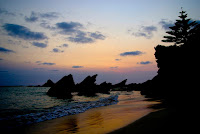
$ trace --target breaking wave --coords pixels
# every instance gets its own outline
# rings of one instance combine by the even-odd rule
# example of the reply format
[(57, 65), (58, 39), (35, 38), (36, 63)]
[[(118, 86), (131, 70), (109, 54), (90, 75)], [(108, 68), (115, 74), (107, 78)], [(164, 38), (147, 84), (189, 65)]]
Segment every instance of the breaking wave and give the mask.
[(35, 113), (31, 113), (22, 115), (17, 115), (4, 118), (0, 118), (0, 121), (8, 121), (18, 125), (14, 127), (16, 127), (24, 125), (27, 125), (40, 122), (57, 118), (69, 115), (73, 115), (75, 114), (82, 113), (89, 109), (104, 106), (116, 104), (118, 101), (118, 95), (112, 95), (106, 98), (100, 98), (100, 99), (96, 101), (80, 102), (69, 103), (64, 105), (60, 106), (53, 107), (44, 111), (39, 112)]

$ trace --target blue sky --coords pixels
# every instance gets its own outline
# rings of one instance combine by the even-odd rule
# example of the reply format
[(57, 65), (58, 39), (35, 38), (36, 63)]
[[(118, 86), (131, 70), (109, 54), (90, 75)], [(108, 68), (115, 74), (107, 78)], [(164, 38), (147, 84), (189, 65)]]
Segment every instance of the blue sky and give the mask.
[(172, 25), (178, 17), (181, 7), (187, 11), (189, 18), (200, 21), (199, 8), (200, 0), (0, 0), (0, 85), (27, 85), (44, 84), (46, 80), (51, 79), (56, 82), (65, 75), (73, 74), (76, 83), (80, 82), (88, 75), (100, 74), (97, 78), (97, 84), (104, 81), (116, 83), (128, 78), (128, 83), (137, 82), (135, 83), (143, 82), (154, 77), (157, 73), (157, 67), (154, 55), (154, 47), (159, 44), (171, 45), (160, 42), (166, 34), (167, 27)]

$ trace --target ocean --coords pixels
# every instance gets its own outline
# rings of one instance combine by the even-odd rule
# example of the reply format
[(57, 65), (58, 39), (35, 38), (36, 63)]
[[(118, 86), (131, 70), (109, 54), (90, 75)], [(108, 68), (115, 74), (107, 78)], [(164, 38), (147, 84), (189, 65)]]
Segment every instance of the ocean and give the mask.
[[(23, 125), (27, 125), (47, 120), (49, 120), (57, 118), (68, 115), (72, 115), (74, 114), (81, 113), (89, 109), (101, 106), (117, 103), (117, 95), (113, 96), (108, 94), (97, 94), (97, 96), (93, 97), (78, 96), (77, 93), (73, 93), (73, 98), (71, 99), (58, 99), (55, 97), (51, 97), (47, 95), (46, 94), (49, 89), (49, 87), (0, 87), (0, 124), (1, 124), (6, 128), (13, 128), (18, 127)], [(110, 98), (114, 99), (114, 101), (109, 101)]]
[[(105, 119), (107, 115), (109, 115), (109, 119), (113, 118), (112, 120), (117, 119), (121, 120), (126, 119), (124, 116), (124, 111), (126, 116), (128, 107), (128, 112), (132, 116), (129, 118), (127, 115), (127, 119), (124, 123), (132, 121), (133, 116), (137, 115), (142, 116), (139, 114), (149, 112), (148, 105), (152, 104), (145, 101), (145, 98), (137, 91), (128, 92), (124, 91), (113, 91), (109, 94), (105, 94), (97, 93), (97, 96), (93, 97), (78, 96), (77, 93), (72, 93), (74, 98), (70, 99), (58, 99), (55, 97), (51, 97), (46, 94), (50, 87), (0, 87), (0, 129), (5, 131), (10, 130), (21, 127), (45, 121), (59, 118), (65, 116), (70, 115), (74, 115), (85, 112), (89, 109), (105, 106), (116, 104), (118, 105), (114, 106), (121, 109), (119, 113), (117, 113), (121, 115), (116, 118), (116, 110), (111, 112), (113, 113), (106, 114)], [(84, 125), (84, 128), (88, 128), (85, 126), (89, 126), (90, 130), (92, 130), (90, 125)], [(106, 113), (107, 109), (102, 112)], [(98, 123), (99, 121), (95, 122)], [(118, 117), (124, 117), (122, 118)]]

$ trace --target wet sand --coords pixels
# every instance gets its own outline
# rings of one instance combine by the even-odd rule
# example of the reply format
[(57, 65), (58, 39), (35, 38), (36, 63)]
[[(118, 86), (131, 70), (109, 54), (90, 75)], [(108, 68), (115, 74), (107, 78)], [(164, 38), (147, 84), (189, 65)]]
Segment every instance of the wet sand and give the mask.
[[(83, 134), (87, 133), (94, 134), (92, 133), (98, 134), (102, 134), (111, 132), (118, 129), (126, 126), (131, 123), (148, 114), (153, 111), (155, 110), (148, 108), (151, 105), (156, 104), (159, 102), (151, 101), (145, 101), (145, 97), (141, 96), (139, 92), (135, 92), (134, 94), (124, 95), (120, 95), (118, 104), (91, 109), (83, 113), (63, 117), (52, 120), (46, 121), (16, 130), (20, 133), (37, 134), (45, 133), (52, 134), (67, 134), (74, 133)], [(133, 99), (136, 97), (138, 99)]]

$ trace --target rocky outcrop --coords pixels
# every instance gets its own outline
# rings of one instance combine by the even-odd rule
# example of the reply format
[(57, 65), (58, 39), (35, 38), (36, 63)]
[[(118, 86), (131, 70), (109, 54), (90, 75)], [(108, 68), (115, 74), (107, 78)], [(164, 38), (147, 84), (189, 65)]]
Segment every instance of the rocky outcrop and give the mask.
[(41, 86), (43, 87), (53, 87), (54, 85), (54, 83), (49, 79), (46, 83)]
[(114, 85), (113, 84), (113, 88), (122, 88), (126, 86), (127, 79), (126, 79), (121, 82)]
[(97, 91), (97, 86), (95, 82), (96, 82), (96, 80), (97, 74), (92, 76), (87, 76), (82, 82), (76, 85), (76, 90), (79, 92), (78, 95), (92, 96), (96, 96), (95, 95)]
[(71, 92), (72, 92), (75, 87), (75, 83), (74, 82), (73, 77), (71, 74), (67, 76), (65, 76), (60, 80), (52, 87), (51, 87), (47, 93), (50, 96), (61, 98), (65, 99), (69, 99), (72, 98)]
[(98, 87), (98, 91), (96, 92), (100, 93), (109, 94), (111, 89), (112, 89), (112, 84), (110, 83), (105, 82), (101, 83)]

